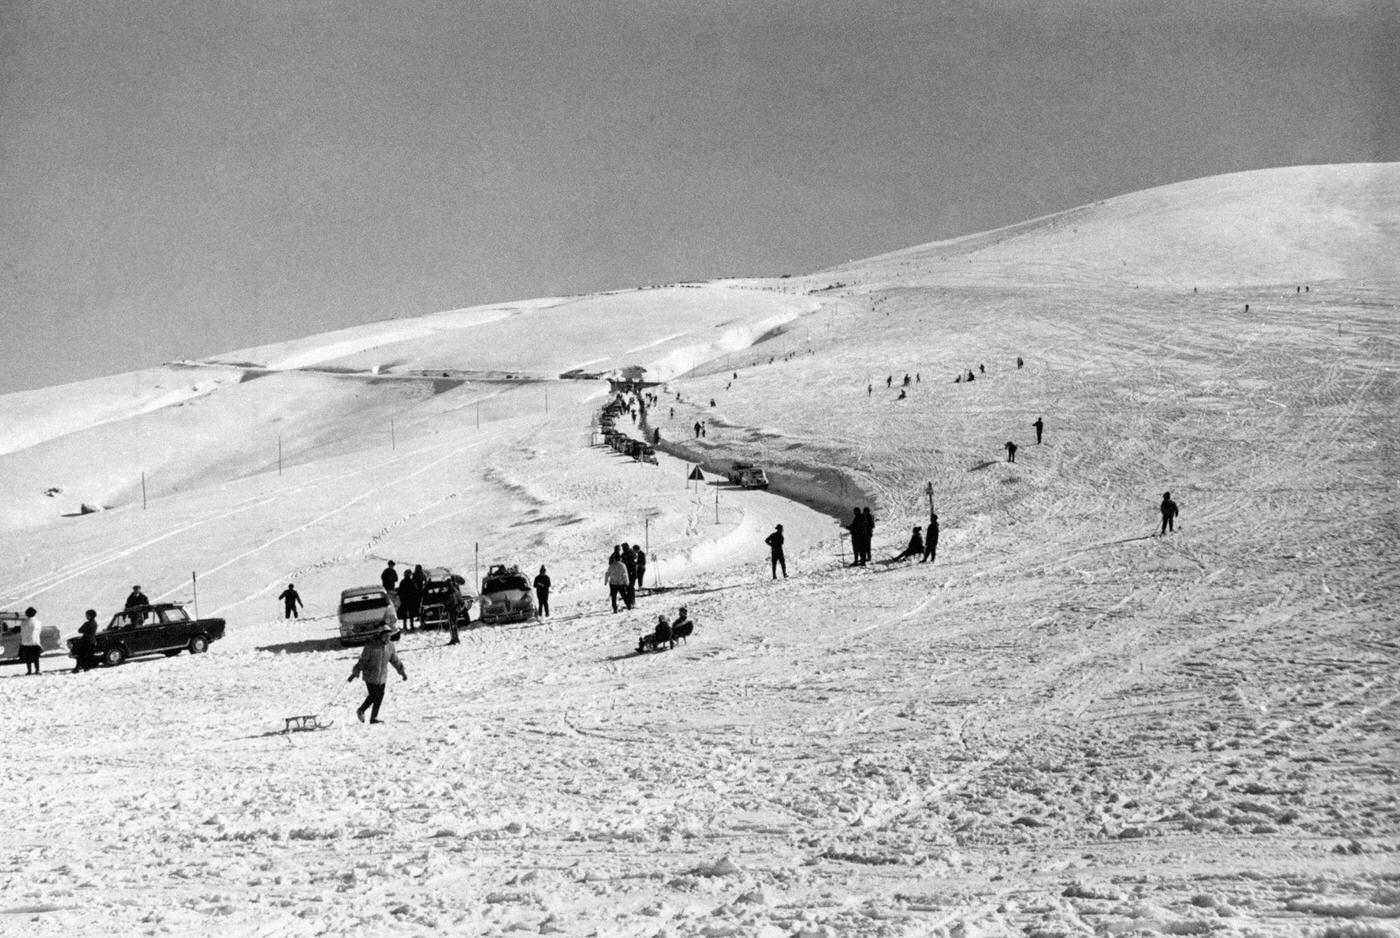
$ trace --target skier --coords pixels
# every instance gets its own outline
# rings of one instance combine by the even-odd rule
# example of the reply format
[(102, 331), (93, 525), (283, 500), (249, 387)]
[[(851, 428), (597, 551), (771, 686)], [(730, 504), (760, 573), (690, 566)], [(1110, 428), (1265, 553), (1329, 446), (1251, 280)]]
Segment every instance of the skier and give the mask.
[(894, 557), (892, 563), (909, 558), (923, 556), (925, 549), (925, 544), (923, 539), (921, 526), (914, 526), (909, 542), (904, 551)]
[(299, 618), (298, 609), (303, 605), (300, 597), (293, 584), (289, 583), (286, 590), (281, 593), (278, 598), (284, 602), (284, 619)]
[(1170, 496), (1170, 492), (1164, 492), (1160, 508), (1162, 520), (1159, 536), (1164, 536), (1169, 530), (1174, 532), (1174, 520), (1178, 513), (1178, 507)]
[(533, 584), (537, 597), (540, 617), (550, 617), (549, 598), (551, 583), (545, 567), (541, 566), (539, 573), (534, 579)]
[(363, 649), (347, 682), (353, 682), (356, 677), (363, 675), (367, 693), (366, 699), (356, 711), (357, 718), (364, 723), (366, 710), (370, 711), (370, 723), (375, 724), (383, 722), (378, 717), (384, 696), (388, 670), (391, 665), (400, 675), (402, 680), (407, 681), (406, 672), (398, 656), (392, 640), (392, 627), (386, 623), (373, 635)]
[(1043, 429), (1043, 418), (1039, 417), (1032, 425), (1036, 433), (1036, 444), (1039, 445), (1041, 444)]
[(940, 531), (937, 513), (932, 513), (926, 534), (924, 552), (920, 562), (934, 562), (936, 558), (936, 553)]
[(1009, 441), (1005, 444), (1005, 448), (1007, 451), (1007, 460), (1010, 464), (1015, 462), (1015, 455), (1017, 448), (1016, 443)]
[(775, 530), (764, 541), (770, 548), (770, 559), (772, 567), (772, 578), (776, 581), (778, 568), (781, 566), (784, 578), (788, 577), (784, 553), (784, 537), (782, 524), (777, 524)]

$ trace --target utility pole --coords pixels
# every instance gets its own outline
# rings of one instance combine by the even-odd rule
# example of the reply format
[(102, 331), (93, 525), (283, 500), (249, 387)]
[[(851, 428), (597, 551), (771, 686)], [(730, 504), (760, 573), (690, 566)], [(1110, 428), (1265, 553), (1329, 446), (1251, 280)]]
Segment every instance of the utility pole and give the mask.
[(146, 479), (144, 471), (141, 474), (142, 504), (143, 510), (146, 510), (147, 506), (147, 502)]
[(396, 435), (394, 419), (392, 417), (390, 421), (391, 435), (391, 451), (396, 450)]
[(195, 618), (199, 620), (197, 581), (197, 571), (192, 571), (193, 604), (195, 609)]
[(929, 515), (931, 521), (934, 515), (933, 488), (932, 483), (930, 480), (926, 485), (926, 493), (929, 503)]

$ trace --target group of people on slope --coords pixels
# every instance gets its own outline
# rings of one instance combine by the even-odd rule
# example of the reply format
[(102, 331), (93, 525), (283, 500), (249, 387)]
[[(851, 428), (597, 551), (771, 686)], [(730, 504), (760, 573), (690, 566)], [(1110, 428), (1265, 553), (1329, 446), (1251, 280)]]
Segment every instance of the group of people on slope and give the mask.
[(627, 610), (631, 610), (635, 607), (637, 586), (643, 585), (647, 561), (647, 556), (641, 545), (632, 545), (625, 542), (615, 546), (609, 559), (604, 581), (609, 589), (609, 596), (613, 613), (619, 612), (619, 598)]

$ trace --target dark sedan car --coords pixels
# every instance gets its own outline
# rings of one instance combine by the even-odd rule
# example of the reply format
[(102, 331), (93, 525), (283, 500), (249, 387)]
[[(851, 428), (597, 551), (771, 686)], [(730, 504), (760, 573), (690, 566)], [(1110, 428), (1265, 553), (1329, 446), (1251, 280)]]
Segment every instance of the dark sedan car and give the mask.
[[(173, 657), (186, 649), (196, 655), (207, 650), (209, 643), (224, 636), (225, 620), (221, 618), (191, 619), (183, 606), (177, 603), (161, 603), (128, 608), (114, 615), (107, 628), (93, 635), (92, 656), (106, 665), (118, 665), (130, 657), (161, 653)], [(68, 640), (69, 655), (76, 657), (75, 647), (79, 638)]]

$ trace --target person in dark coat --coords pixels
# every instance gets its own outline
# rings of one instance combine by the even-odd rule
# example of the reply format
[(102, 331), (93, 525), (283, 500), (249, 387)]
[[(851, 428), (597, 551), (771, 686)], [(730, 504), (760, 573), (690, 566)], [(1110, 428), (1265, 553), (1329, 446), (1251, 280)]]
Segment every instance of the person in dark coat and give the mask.
[[(124, 609), (129, 610), (136, 608), (148, 606), (150, 602), (139, 584), (133, 586), (131, 591), (124, 604)], [(129, 615), (128, 619), (133, 627), (138, 627), (143, 624), (146, 613), (142, 612), (134, 612)]]
[(905, 559), (922, 556), (925, 549), (921, 526), (914, 526), (912, 532), (909, 542), (904, 551), (893, 558), (894, 562), (901, 561)]
[(89, 670), (97, 666), (98, 662), (93, 652), (95, 635), (98, 631), (97, 614), (96, 610), (90, 609), (85, 612), (85, 621), (78, 627), (78, 638), (74, 645), (74, 653), (75, 663), (74, 672)]
[(853, 511), (853, 517), (847, 528), (850, 534), (853, 556), (852, 565), (863, 565), (863, 546), (864, 518), (860, 507), (856, 507)]
[(1042, 440), (1043, 426), (1044, 428), (1043, 418), (1039, 417), (1032, 425), (1036, 433), (1036, 444), (1040, 445)]
[(630, 610), (635, 604), (636, 570), (636, 562), (634, 550), (627, 542), (622, 542), (620, 559), (627, 572), (626, 597), (626, 605)]
[(546, 571), (545, 567), (541, 566), (538, 574), (534, 579), (533, 584), (537, 597), (540, 617), (550, 617), (549, 596), (551, 585), (551, 580)]
[(873, 544), (873, 534), (875, 527), (875, 521), (871, 508), (867, 506), (863, 509), (864, 522), (863, 527), (863, 546), (862, 563), (866, 564), (871, 560)]
[(421, 599), (413, 573), (407, 573), (402, 578), (397, 589), (399, 616), (405, 631), (412, 631), (420, 609)]
[(293, 584), (289, 583), (286, 590), (281, 593), (278, 598), (282, 600), (284, 604), (284, 619), (299, 618), (298, 611), (302, 604), (301, 599)]
[(1007, 460), (1010, 464), (1015, 462), (1015, 455), (1017, 448), (1016, 443), (1009, 441), (1004, 445), (1007, 452)]
[(775, 531), (765, 538), (765, 542), (770, 548), (770, 558), (772, 569), (772, 578), (776, 579), (780, 565), (785, 579), (788, 576), (785, 563), (783, 525), (777, 524)]
[(635, 586), (639, 588), (644, 586), (644, 582), (647, 559), (646, 553), (640, 545), (634, 545), (633, 549), (634, 555), (634, 565), (636, 576)]
[(381, 583), (383, 588), (388, 592), (394, 592), (397, 588), (399, 577), (394, 560), (388, 560), (385, 568), (381, 573)]
[(1178, 515), (1178, 508), (1175, 502), (1170, 498), (1170, 492), (1165, 492), (1160, 507), (1162, 521), (1159, 536), (1165, 535), (1169, 530), (1174, 532), (1174, 520)]
[(939, 536), (939, 523), (937, 514), (933, 513), (927, 528), (923, 555), (920, 562), (933, 562), (936, 558), (936, 553)]
[(367, 642), (349, 677), (348, 682), (363, 674), (367, 692), (366, 699), (356, 711), (357, 718), (364, 723), (366, 710), (370, 711), (370, 723), (381, 723), (378, 717), (384, 697), (388, 670), (391, 665), (400, 675), (402, 680), (407, 681), (406, 672), (397, 654), (395, 646), (391, 639), (392, 627), (385, 623)]

